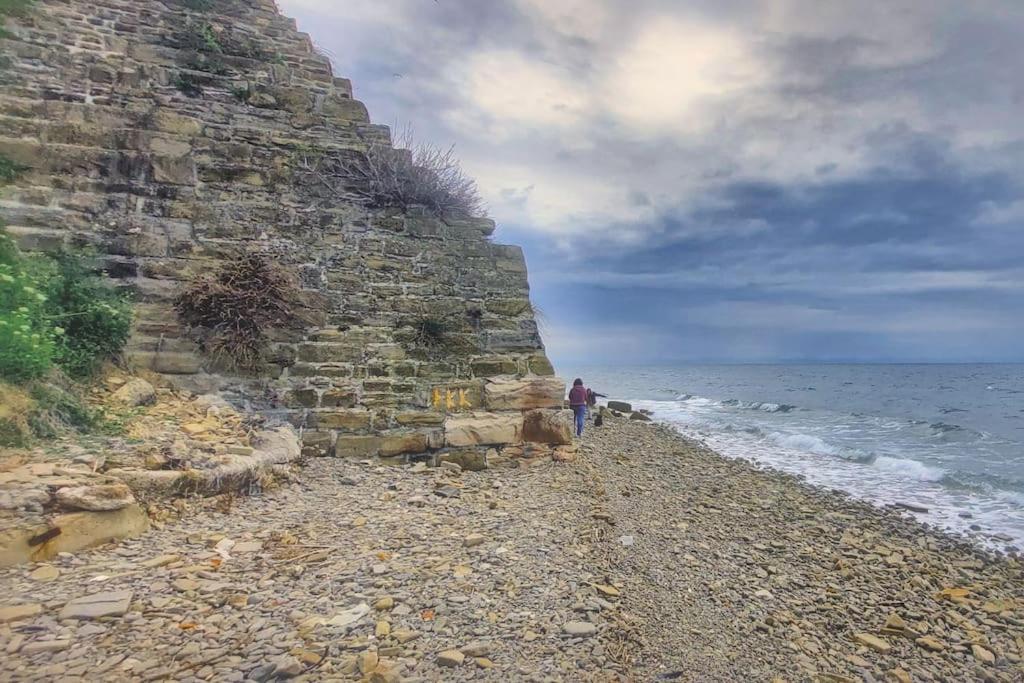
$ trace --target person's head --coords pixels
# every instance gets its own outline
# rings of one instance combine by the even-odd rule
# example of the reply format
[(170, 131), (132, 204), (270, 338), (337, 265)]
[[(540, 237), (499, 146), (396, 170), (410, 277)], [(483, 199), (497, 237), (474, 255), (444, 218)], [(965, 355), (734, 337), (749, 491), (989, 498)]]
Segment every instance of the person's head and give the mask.
[(573, 383), (573, 386), (583, 386), (583, 382), (581, 378), (576, 378)]

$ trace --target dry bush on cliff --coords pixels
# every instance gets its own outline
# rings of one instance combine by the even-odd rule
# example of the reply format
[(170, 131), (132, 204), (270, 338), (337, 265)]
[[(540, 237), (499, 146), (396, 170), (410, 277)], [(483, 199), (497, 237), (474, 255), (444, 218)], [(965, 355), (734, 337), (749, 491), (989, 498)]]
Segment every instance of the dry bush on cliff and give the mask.
[(417, 141), (408, 129), (395, 139), (394, 147), (380, 144), (371, 145), (364, 154), (352, 155), (306, 153), (299, 160), (299, 173), (336, 196), (358, 196), (372, 206), (406, 208), (417, 205), (424, 206), (438, 215), (457, 214), (475, 217), (486, 216), (486, 209), (475, 181), (466, 174), (452, 147), (444, 148)]
[(214, 272), (201, 274), (192, 279), (175, 299), (175, 308), (181, 320), (192, 330), (198, 343), (219, 362), (235, 367), (256, 369), (262, 364), (267, 343), (267, 331), (276, 328), (293, 328), (308, 323), (309, 311), (297, 303), (302, 299), (298, 277), (267, 254), (246, 253), (227, 262)]

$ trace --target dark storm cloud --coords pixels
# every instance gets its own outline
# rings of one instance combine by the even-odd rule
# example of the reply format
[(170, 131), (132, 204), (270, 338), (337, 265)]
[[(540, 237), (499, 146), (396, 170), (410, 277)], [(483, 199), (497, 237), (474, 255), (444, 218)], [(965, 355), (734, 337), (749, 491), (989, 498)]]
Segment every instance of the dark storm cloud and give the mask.
[(546, 337), (556, 358), (616, 359), (627, 344), (634, 360), (910, 359), (1022, 360), (1024, 321), (1024, 63), (1024, 4), (1011, 0), (967, 4), (950, 0), (823, 3), (801, 0), (635, 1), (449, 0), (283, 0), (282, 5), (329, 53), (380, 122), (412, 123), (420, 137), (455, 145), (490, 201), (501, 239), (524, 244), (535, 298), (548, 315)]

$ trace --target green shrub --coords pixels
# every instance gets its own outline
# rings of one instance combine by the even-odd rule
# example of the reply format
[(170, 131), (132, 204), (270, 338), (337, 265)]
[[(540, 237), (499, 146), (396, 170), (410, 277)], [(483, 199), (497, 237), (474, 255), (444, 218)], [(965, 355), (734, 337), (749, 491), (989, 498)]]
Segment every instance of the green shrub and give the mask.
[(0, 184), (6, 184), (14, 182), (27, 168), (4, 155), (0, 154)]
[(174, 83), (175, 87), (181, 92), (187, 96), (193, 98), (202, 96), (203, 90), (200, 80), (191, 74), (183, 72), (179, 72), (176, 77)]
[(11, 239), (0, 230), (0, 378), (15, 382), (25, 382), (42, 376), (55, 364), (72, 377), (81, 378), (92, 374), (103, 360), (116, 356), (125, 345), (130, 331), (131, 309), (128, 299), (86, 267), (82, 257), (67, 253), (50, 256), (24, 256), (19, 252)]
[(46, 292), (47, 277), (53, 271), (44, 263), (23, 259), (8, 236), (0, 233), (0, 377), (17, 382), (22, 382), (42, 376), (51, 366), (55, 351), (55, 338), (63, 332), (47, 319), (48, 299)]
[(86, 267), (82, 257), (67, 253), (62, 253), (53, 258), (57, 273), (49, 292), (50, 319), (64, 330), (57, 338), (55, 361), (70, 377), (81, 378), (92, 375), (103, 361), (117, 356), (127, 343), (131, 326), (131, 304), (127, 297)]
[(2, 28), (3, 20), (9, 16), (24, 16), (33, 5), (35, 0), (0, 0), (0, 38), (8, 37), (9, 33)]
[(68, 428), (86, 432), (98, 425), (98, 417), (86, 404), (75, 388), (66, 382), (54, 380), (33, 382), (29, 387), (29, 394), (35, 405), (28, 413), (27, 419), (31, 432), (35, 437), (43, 439), (53, 439)]

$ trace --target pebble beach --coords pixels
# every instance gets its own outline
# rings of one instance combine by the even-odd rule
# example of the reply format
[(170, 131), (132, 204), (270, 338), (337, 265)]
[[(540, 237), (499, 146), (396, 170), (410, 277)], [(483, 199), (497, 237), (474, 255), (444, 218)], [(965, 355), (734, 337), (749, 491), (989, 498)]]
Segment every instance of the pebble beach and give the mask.
[(351, 459), (311, 459), (259, 496), (192, 501), (140, 538), (1, 571), (0, 636), (4, 680), (244, 681), (248, 680), (493, 681), (1024, 681), (1024, 570), (1015, 557), (998, 557), (908, 519), (897, 511), (875, 508), (717, 454), (657, 424), (609, 417), (600, 428), (590, 425), (574, 456), (513, 459), (481, 472), (463, 471), (457, 464), (391, 466)]

